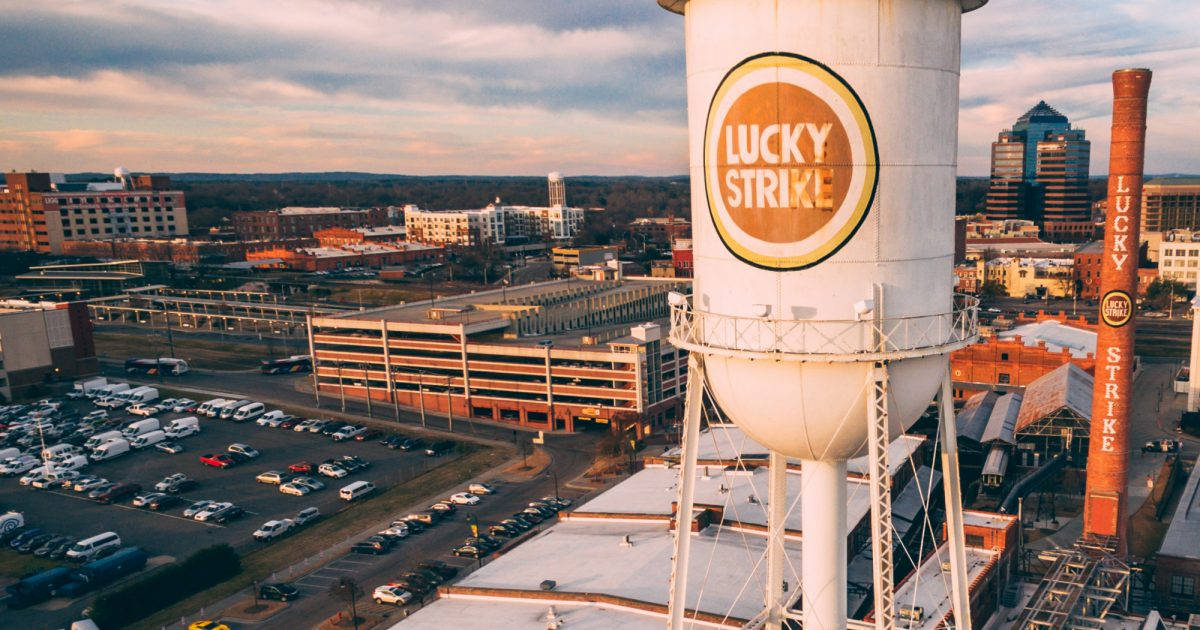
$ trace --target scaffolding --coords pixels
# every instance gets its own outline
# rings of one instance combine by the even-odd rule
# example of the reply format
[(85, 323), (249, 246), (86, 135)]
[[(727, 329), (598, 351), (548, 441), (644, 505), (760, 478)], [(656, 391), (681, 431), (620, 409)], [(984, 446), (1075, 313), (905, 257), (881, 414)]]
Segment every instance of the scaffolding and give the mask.
[(1104, 627), (1105, 619), (1114, 606), (1126, 608), (1130, 575), (1130, 568), (1113, 554), (1115, 540), (1110, 538), (1084, 537), (1071, 548), (1041, 552), (1038, 557), (1052, 561), (1051, 567), (1037, 588), (1015, 627), (1021, 630), (1099, 630)]

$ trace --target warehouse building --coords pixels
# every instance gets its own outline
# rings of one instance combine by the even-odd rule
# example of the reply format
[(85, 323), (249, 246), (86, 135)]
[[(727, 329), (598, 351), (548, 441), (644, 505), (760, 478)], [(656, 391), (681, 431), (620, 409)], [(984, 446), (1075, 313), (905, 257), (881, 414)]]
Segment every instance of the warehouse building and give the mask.
[(0, 301), (0, 401), (11, 401), (16, 397), (34, 395), (38, 386), (97, 373), (99, 369), (92, 334), (92, 328), (85, 302), (30, 302), (19, 300)]
[(666, 293), (686, 287), (684, 282), (669, 279), (623, 278), (617, 273), (604, 280), (568, 279), (314, 318), (310, 340), (315, 361), (314, 378), (318, 394), (376, 400), (424, 410), (493, 420), (541, 429), (573, 431), (597, 427), (631, 431), (641, 437), (680, 418), (686, 371), (686, 352), (676, 350), (665, 339)]

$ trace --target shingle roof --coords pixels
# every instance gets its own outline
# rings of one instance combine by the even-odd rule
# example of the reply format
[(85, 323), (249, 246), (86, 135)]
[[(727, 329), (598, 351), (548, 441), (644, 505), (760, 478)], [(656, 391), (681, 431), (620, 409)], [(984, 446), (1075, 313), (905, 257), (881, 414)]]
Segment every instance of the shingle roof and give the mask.
[(979, 443), (988, 424), (988, 420), (996, 403), (1000, 396), (996, 391), (987, 391), (975, 394), (968, 399), (956, 417), (959, 438), (966, 438)]

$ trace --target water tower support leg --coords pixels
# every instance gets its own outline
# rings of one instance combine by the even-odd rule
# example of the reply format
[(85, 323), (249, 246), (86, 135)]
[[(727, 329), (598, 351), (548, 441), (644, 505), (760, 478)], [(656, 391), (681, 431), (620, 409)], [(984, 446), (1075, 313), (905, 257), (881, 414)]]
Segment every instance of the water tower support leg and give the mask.
[(953, 408), (952, 385), (948, 369), (944, 376), (939, 399), (939, 409), (941, 433), (943, 478), (947, 518), (946, 523), (950, 550), (952, 598), (955, 626), (955, 630), (971, 630), (971, 622), (968, 581), (959, 472), (956, 423)]
[(894, 614), (893, 548), (894, 530), (892, 523), (891, 492), (891, 478), (888, 463), (889, 429), (888, 396), (888, 372), (886, 363), (876, 362), (870, 374), (870, 399), (868, 403), (868, 449), (871, 508), (871, 523), (875, 629), (890, 630), (895, 627)]
[(766, 630), (781, 630), (784, 617), (786, 603), (783, 587), (785, 559), (784, 555), (785, 521), (788, 509), (787, 486), (787, 457), (780, 453), (771, 450), (769, 458), (768, 522), (767, 573), (765, 592), (765, 601), (767, 612)]
[(689, 356), (689, 367), (683, 430), (681, 440), (680, 480), (678, 485), (675, 540), (670, 585), (671, 595), (668, 608), (669, 630), (683, 630), (686, 603), (687, 581), (691, 539), (690, 532), (691, 515), (694, 507), (694, 495), (702, 408), (704, 376), (703, 362), (693, 351)]

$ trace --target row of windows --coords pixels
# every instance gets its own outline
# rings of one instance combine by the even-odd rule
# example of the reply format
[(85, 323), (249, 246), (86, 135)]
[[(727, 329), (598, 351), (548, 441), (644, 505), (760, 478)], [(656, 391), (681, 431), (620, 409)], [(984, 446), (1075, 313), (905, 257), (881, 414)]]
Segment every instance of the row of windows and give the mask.
[[(70, 199), (69, 203), (73, 205), (101, 203), (130, 203), (134, 201), (134, 197), (88, 197), (84, 198), (74, 197)], [(147, 203), (151, 201), (156, 203), (162, 201), (169, 203), (173, 202), (173, 196), (156, 196), (150, 197), (142, 196), (136, 198), (136, 202)]]
[[(101, 228), (90, 228), (90, 230), (85, 228), (69, 229), (63, 229), (63, 237), (105, 234), (114, 234), (114, 228), (107, 227), (101, 232)], [(127, 230), (123, 227), (117, 227), (115, 233), (119, 234), (130, 233), (163, 233), (161, 232), (171, 233), (171, 230), (165, 229), (161, 226), (151, 227), (147, 226), (144, 230), (140, 230), (136, 225)]]
[[(139, 222), (138, 217), (131, 217), (127, 218), (119, 216), (117, 217), (104, 217), (99, 221), (105, 224), (114, 223), (123, 223), (127, 222), (131, 224)], [(70, 226), (71, 219), (64, 217), (61, 222), (64, 227)], [(164, 222), (164, 217), (160, 215), (152, 217), (154, 221), (160, 223)], [(76, 225), (80, 225), (84, 224), (84, 218), (78, 217), (73, 220)], [(95, 217), (90, 217), (87, 222), (90, 224), (97, 224), (99, 220)], [(145, 216), (140, 219), (142, 223), (151, 223), (151, 217)], [(174, 217), (166, 217), (166, 222), (170, 223), (174, 223)]]
[[(175, 206), (155, 206), (152, 208), (148, 206), (140, 207), (130, 206), (125, 208), (115, 207), (117, 208), (104, 208), (99, 210), (106, 213), (112, 213), (124, 211), (127, 212), (149, 212), (152, 210), (155, 212), (164, 212), (162, 211), (172, 212), (175, 210)], [(97, 214), (97, 208), (72, 208), (62, 212), (69, 212), (74, 215), (84, 214), (86, 209), (86, 214)]]

